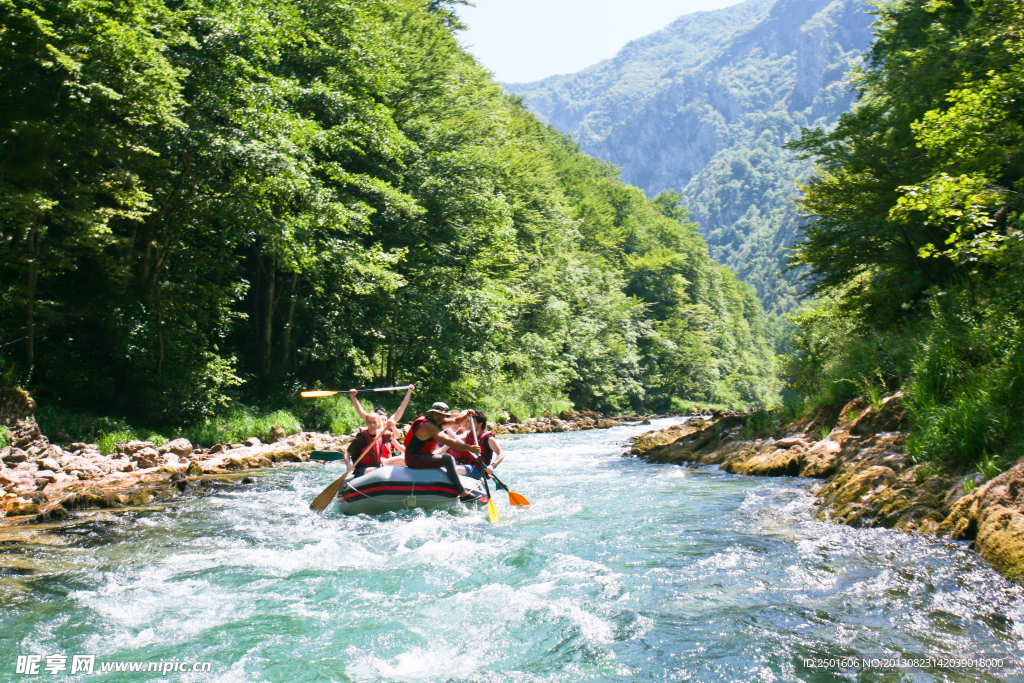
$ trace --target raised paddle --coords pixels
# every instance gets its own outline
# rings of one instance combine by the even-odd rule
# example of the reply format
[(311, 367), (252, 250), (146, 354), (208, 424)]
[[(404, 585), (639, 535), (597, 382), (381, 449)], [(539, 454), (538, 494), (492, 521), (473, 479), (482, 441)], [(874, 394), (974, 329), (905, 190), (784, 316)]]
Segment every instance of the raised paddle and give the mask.
[[(351, 393), (347, 391), (328, 391), (317, 390), (313, 391), (304, 391), (299, 394), (304, 398), (317, 398), (333, 396), (342, 393)], [(384, 387), (376, 388), (368, 388), (356, 390), (356, 393), (373, 392), (382, 392), (402, 390), (406, 390), (410, 387), (407, 385), (405, 386)]]
[(343, 475), (322, 491), (310, 505), (310, 509), (319, 512), (323, 511), (337, 495), (349, 475), (358, 465), (361, 460), (381, 437), (386, 430), (382, 429), (364, 450), (353, 464)]
[[(483, 474), (483, 479), (488, 499), (487, 509), (489, 522), (494, 523), (500, 521), (500, 516), (495, 505), (492, 498), (487, 480), (487, 473), (485, 468)], [(479, 447), (479, 436), (478, 438), (475, 422), (475, 417), (471, 414), (470, 421), (475, 444)], [(477, 456), (478, 461), (483, 469), (484, 463), (481, 457)]]

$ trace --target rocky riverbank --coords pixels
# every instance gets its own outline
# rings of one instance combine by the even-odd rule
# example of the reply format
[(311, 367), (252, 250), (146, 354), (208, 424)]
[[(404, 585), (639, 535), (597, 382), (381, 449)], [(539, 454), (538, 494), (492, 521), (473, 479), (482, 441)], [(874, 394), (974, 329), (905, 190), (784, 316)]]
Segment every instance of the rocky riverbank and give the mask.
[(709, 420), (696, 419), (666, 430), (658, 430), (634, 437), (630, 455), (661, 463), (717, 465), (727, 472), (752, 475), (809, 477), (824, 480), (814, 491), (817, 517), (854, 526), (890, 528), (968, 541), (1000, 574), (1024, 583), (1024, 460), (988, 482), (982, 474), (939, 468), (933, 463), (914, 463), (904, 449), (908, 427), (900, 393), (873, 405), (858, 398), (840, 409), (825, 407), (787, 425), (768, 424), (758, 431), (750, 414), (717, 414)]
[(653, 415), (627, 414), (610, 416), (590, 411), (575, 412), (566, 410), (557, 415), (550, 413), (540, 418), (520, 419), (514, 415), (510, 416), (509, 422), (501, 424), (489, 424), (489, 428), (496, 434), (524, 434), (561, 432), (614, 427), (624, 424), (649, 421), (665, 415)]

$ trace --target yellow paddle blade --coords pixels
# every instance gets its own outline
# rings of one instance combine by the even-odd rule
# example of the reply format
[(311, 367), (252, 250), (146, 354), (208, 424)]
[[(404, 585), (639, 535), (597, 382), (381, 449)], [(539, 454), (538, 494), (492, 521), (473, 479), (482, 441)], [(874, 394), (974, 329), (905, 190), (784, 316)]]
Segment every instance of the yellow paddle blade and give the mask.
[(300, 393), (300, 397), (307, 398), (311, 398), (326, 397), (333, 396), (339, 393), (338, 391), (304, 391)]
[(491, 523), (500, 522), (500, 516), (495, 505), (494, 505), (493, 501), (489, 501), (487, 508), (489, 521)]
[(531, 506), (530, 502), (523, 496), (517, 493), (509, 491), (509, 501), (511, 505), (516, 506)]

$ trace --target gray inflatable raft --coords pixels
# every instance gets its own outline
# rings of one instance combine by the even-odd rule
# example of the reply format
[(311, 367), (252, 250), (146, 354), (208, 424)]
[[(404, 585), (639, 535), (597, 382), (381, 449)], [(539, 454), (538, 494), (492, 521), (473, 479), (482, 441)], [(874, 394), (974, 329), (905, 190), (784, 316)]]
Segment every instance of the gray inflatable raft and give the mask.
[(362, 514), (380, 514), (386, 512), (417, 508), (427, 509), (456, 506), (463, 504), (474, 506), (486, 505), (488, 501), (482, 482), (468, 477), (459, 477), (465, 489), (475, 495), (471, 501), (460, 501), (457, 492), (442, 469), (411, 469), (404, 467), (385, 466), (360, 477), (349, 480), (340, 492), (336, 502), (337, 511), (347, 515)]

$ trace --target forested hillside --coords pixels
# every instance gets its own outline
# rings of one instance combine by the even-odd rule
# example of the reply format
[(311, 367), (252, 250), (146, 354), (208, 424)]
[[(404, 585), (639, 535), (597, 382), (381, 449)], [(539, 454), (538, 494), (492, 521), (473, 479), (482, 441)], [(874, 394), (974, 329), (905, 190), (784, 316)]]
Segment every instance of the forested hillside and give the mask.
[(300, 387), (415, 383), (418, 403), (437, 400), (529, 414), (573, 405), (591, 409), (666, 408), (684, 401), (769, 404), (777, 392), (764, 315), (753, 291), (709, 257), (706, 243), (672, 200), (653, 201), (506, 96), (456, 43), (457, 18), (446, 2), (410, 0), (0, 0), (0, 292), (0, 346), (8, 374), (27, 385), (43, 403), (66, 410), (108, 413), (148, 426), (193, 424), (242, 407), (291, 407)]
[(682, 191), (683, 201), (709, 243), (712, 255), (754, 286), (768, 311), (790, 312), (797, 304), (796, 274), (786, 274), (786, 248), (793, 243), (797, 222), (791, 203), (797, 192), (796, 180), (807, 180), (812, 166), (781, 146), (798, 135), (801, 127), (830, 126), (855, 98), (844, 76), (871, 41), (871, 20), (863, 0), (749, 0), (728, 9), (685, 15), (663, 30), (630, 43), (615, 57), (572, 75), (556, 76), (532, 84), (505, 84), (508, 90), (522, 96), (532, 112), (579, 141), (583, 150), (619, 165), (625, 180), (644, 189), (651, 197), (664, 190)]
[(906, 446), (915, 459), (934, 462), (933, 471), (977, 466), (988, 479), (1024, 455), (1024, 242), (1021, 230), (1024, 140), (1024, 1), (990, 0), (923, 3), (899, 0), (880, 5), (877, 40), (868, 54), (868, 65), (854, 75), (862, 96), (855, 110), (843, 115), (834, 130), (808, 130), (790, 147), (818, 163), (818, 173), (801, 201), (807, 218), (794, 256), (806, 268), (805, 281), (817, 298), (799, 318), (798, 357), (792, 384), (809, 405), (840, 402), (857, 393), (874, 398), (903, 387), (914, 429)]

